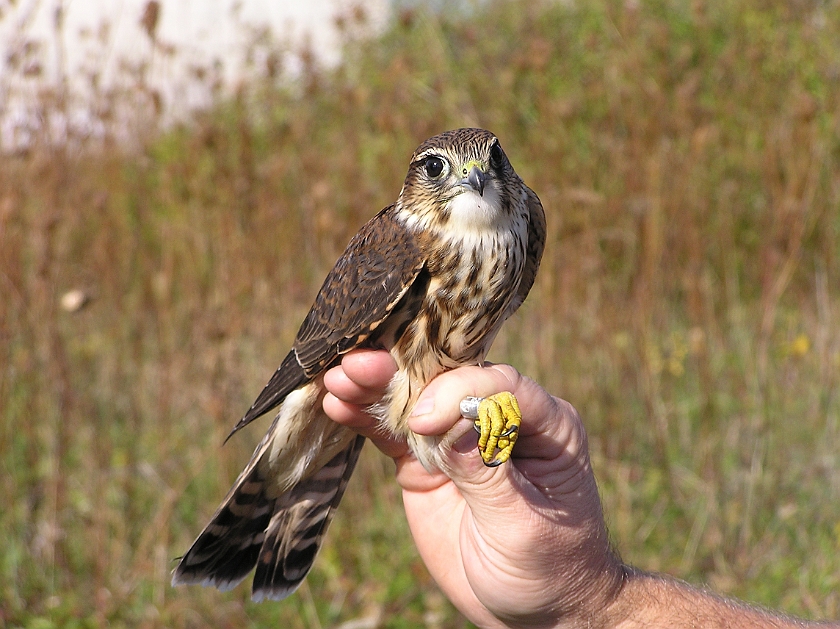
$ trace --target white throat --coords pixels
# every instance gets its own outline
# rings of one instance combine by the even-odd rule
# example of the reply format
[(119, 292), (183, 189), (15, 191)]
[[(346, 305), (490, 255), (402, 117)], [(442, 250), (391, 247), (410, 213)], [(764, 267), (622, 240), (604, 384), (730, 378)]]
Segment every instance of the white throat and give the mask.
[(500, 195), (493, 185), (489, 185), (485, 188), (483, 197), (473, 190), (467, 190), (456, 196), (449, 202), (450, 218), (448, 228), (453, 228), (461, 234), (477, 234), (484, 233), (490, 230), (497, 230), (501, 221), (505, 219), (505, 214), (502, 209)]

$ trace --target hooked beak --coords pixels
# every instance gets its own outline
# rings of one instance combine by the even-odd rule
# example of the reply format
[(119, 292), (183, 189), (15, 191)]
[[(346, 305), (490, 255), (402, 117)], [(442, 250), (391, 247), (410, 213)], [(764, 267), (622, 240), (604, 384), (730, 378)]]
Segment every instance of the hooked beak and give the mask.
[(487, 176), (477, 165), (473, 165), (466, 179), (466, 181), (474, 190), (478, 192), (480, 196), (483, 196), (483, 192)]

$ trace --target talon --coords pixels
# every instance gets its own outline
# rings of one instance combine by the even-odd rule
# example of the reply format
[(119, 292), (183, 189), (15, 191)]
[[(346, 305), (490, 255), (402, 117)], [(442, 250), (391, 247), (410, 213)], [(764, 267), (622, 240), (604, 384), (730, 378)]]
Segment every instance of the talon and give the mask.
[(484, 399), (478, 405), (477, 416), (474, 427), (479, 434), (478, 446), (479, 452), (485, 465), (489, 467), (495, 467), (509, 460), (514, 445), (518, 437), (518, 432), (521, 421), (521, 413), (515, 396), (509, 392), (503, 392)]
[(519, 427), (518, 425), (511, 425), (507, 430), (500, 435), (500, 439), (504, 437), (508, 437), (514, 433), (518, 431)]

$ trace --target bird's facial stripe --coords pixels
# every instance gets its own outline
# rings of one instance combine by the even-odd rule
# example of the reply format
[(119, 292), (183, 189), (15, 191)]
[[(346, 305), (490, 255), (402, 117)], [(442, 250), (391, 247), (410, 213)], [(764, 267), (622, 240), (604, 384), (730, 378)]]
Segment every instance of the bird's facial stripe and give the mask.
[(497, 139), (491, 147), (490, 154), (490, 165), (493, 169), (498, 170), (502, 169), (504, 165), (504, 153)]
[(429, 149), (416, 155), (414, 161), (413, 159), (412, 165), (422, 164), (428, 157), (433, 156), (441, 157), (439, 149)]

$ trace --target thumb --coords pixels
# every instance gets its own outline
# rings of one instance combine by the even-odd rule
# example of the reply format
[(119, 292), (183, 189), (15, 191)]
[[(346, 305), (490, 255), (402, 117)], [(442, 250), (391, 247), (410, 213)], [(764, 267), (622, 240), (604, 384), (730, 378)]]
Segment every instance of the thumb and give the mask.
[[(538, 416), (532, 388), (541, 389), (508, 365), (492, 365), (488, 367), (465, 367), (445, 373), (434, 379), (425, 389), (415, 408), (415, 413), (409, 420), (410, 430), (423, 435), (444, 435), (440, 461), (444, 472), (454, 483), (467, 503), (477, 521), (497, 522), (499, 517), (524, 506), (522, 501), (538, 498), (534, 490), (511, 461), (497, 467), (486, 467), (477, 449), (477, 436), (473, 420), (461, 418), (459, 404), (467, 396), (486, 397), (506, 390), (519, 397), (523, 413), (520, 441), (526, 441), (535, 431), (534, 421)], [(551, 398), (543, 392), (542, 397)]]

